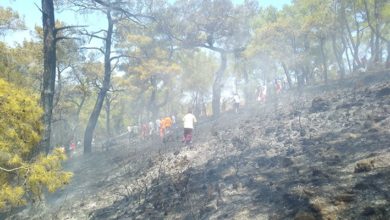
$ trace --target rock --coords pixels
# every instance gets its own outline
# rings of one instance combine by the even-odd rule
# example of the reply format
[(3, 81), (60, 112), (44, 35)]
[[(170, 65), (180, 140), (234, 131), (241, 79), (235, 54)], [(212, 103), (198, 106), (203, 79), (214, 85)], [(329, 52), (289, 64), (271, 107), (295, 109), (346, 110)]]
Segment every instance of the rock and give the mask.
[(368, 161), (358, 162), (355, 167), (354, 172), (356, 173), (367, 172), (371, 171), (374, 167), (374, 161), (372, 160), (370, 161)]
[(300, 211), (295, 215), (294, 220), (316, 220), (316, 218), (314, 214), (308, 212), (302, 211)]
[(371, 187), (370, 184), (362, 182), (360, 182), (354, 185), (356, 186), (352, 187), (357, 190), (366, 190), (370, 188)]
[(286, 167), (288, 167), (294, 164), (294, 163), (291, 158), (286, 157), (284, 158), (283, 158), (281, 162), (281, 166), (285, 168)]
[(333, 121), (337, 119), (337, 115), (333, 114), (330, 114), (327, 119), (331, 121)]
[(355, 195), (351, 193), (343, 193), (341, 194), (337, 196), (336, 195), (336, 200), (339, 201), (348, 203), (353, 201), (355, 197)]
[(314, 113), (317, 112), (321, 112), (329, 110), (331, 105), (329, 101), (322, 98), (321, 97), (317, 97), (312, 100), (312, 104), (310, 110), (310, 112)]
[(312, 209), (318, 213), (319, 216), (320, 214), (321, 219), (337, 219), (337, 212), (338, 208), (324, 198), (318, 197), (314, 198), (312, 198), (310, 202), (311, 206)]
[(365, 121), (363, 125), (364, 128), (367, 129), (371, 128), (372, 127), (374, 123), (371, 121)]
[(380, 90), (376, 93), (376, 97), (379, 98), (383, 97), (384, 96), (390, 95), (390, 87), (385, 87), (387, 88), (384, 88)]
[(288, 148), (286, 152), (286, 155), (289, 156), (295, 153), (295, 149), (293, 148)]
[(328, 159), (327, 158), (327, 162), (326, 160), (327, 165), (333, 166), (341, 163), (342, 161), (341, 157), (338, 155), (333, 155), (335, 156)]
[(376, 212), (375, 208), (371, 207), (368, 207), (364, 208), (364, 209), (362, 213), (363, 216), (371, 216), (375, 214)]
[(302, 137), (306, 135), (306, 130), (305, 129), (301, 129), (300, 132), (300, 136), (302, 136)]
[(301, 142), (303, 146), (315, 145), (313, 144), (315, 144), (313, 140), (307, 138), (303, 138)]
[(318, 184), (322, 184), (332, 178), (331, 177), (328, 173), (327, 173), (317, 168), (312, 168), (311, 175), (312, 176), (311, 181), (312, 183), (317, 185)]
[(215, 206), (217, 205), (210, 205), (208, 206), (207, 206), (203, 208), (199, 211), (199, 215), (203, 218), (202, 219), (206, 218), (208, 214), (215, 212), (218, 209)]
[(241, 150), (245, 148), (249, 145), (247, 140), (243, 138), (235, 137), (234, 136), (231, 140), (232, 145), (236, 148), (241, 149)]
[(265, 134), (268, 135), (275, 132), (276, 130), (276, 128), (274, 127), (268, 127), (267, 129), (266, 127)]
[(277, 139), (278, 142), (282, 142), (287, 138), (284, 136), (278, 136)]
[(369, 207), (365, 207), (361, 214), (363, 216), (369, 217), (369, 219), (389, 219), (388, 213), (385, 206), (381, 206), (377, 207), (367, 206)]
[(377, 115), (373, 117), (374, 122), (378, 123), (379, 122), (384, 120), (388, 117), (385, 116)]
[(370, 133), (378, 133), (379, 131), (379, 129), (377, 128), (371, 128), (367, 131)]
[(293, 143), (293, 140), (290, 138), (289, 138), (284, 141), (285, 145), (288, 145)]
[(386, 116), (374, 114), (368, 114), (367, 117), (367, 119), (373, 121), (377, 123), (387, 118)]

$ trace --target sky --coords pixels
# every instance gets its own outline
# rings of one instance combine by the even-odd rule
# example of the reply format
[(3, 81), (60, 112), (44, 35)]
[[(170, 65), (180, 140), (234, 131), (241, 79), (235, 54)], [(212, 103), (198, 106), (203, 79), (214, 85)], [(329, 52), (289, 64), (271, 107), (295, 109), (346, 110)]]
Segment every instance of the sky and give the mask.
[[(41, 5), (41, 0), (0, 0), (0, 7), (10, 7), (14, 10), (18, 12), (21, 17), (23, 17), (28, 30), (24, 31), (12, 32), (8, 32), (6, 36), (0, 37), (0, 40), (7, 42), (10, 45), (14, 45), (15, 42), (21, 43), (25, 39), (29, 39), (32, 35), (31, 33), (34, 29), (35, 25), (42, 26), (41, 13), (38, 7)], [(82, 15), (72, 12), (66, 11), (68, 12), (56, 12), (55, 16), (57, 20), (63, 21), (70, 25), (83, 25), (86, 23), (86, 17)], [(277, 8), (282, 8), (286, 4), (290, 4), (292, 0), (259, 0), (259, 5), (262, 7), (266, 7), (271, 5)], [(97, 19), (93, 19), (96, 21), (87, 21), (92, 26), (98, 26), (102, 24)], [(232, 0), (234, 3), (239, 4), (245, 1), (243, 0)]]

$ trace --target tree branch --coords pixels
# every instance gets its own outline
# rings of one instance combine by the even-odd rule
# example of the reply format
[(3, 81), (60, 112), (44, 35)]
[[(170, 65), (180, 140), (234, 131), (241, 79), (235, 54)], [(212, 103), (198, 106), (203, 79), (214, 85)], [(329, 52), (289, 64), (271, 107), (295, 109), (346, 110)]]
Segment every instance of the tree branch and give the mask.
[(57, 28), (55, 28), (55, 33), (60, 32), (58, 31), (62, 31), (67, 29), (80, 28), (88, 27), (85, 25), (80, 26), (78, 25), (72, 25), (70, 26), (65, 26)]
[(0, 170), (7, 172), (12, 172), (16, 170), (23, 169), (28, 169), (24, 166), (20, 166), (22, 167), (12, 168), (14, 169), (8, 169), (1, 167), (0, 166)]
[[(143, 26), (145, 25), (141, 24), (141, 20), (138, 18), (146, 18), (154, 21), (156, 20), (154, 17), (140, 14), (134, 14), (124, 9), (118, 5), (114, 5), (100, 0), (95, 0), (93, 1), (107, 8), (110, 8), (116, 11), (120, 12), (124, 14), (126, 18), (139, 25)], [(115, 22), (119, 21), (116, 18)]]
[(70, 99), (66, 100), (74, 104), (78, 107), (80, 107), (80, 104), (74, 100), (72, 99)]
[(117, 55), (119, 56), (114, 56), (110, 58), (110, 61), (112, 61), (116, 59), (125, 58), (129, 58), (140, 59), (138, 57), (127, 55)]
[(88, 49), (97, 50), (104, 54), (105, 53), (103, 49), (102, 48), (94, 47), (81, 47), (78, 49)]
[[(119, 63), (119, 59), (117, 59), (115, 64), (113, 66), (110, 71), (111, 71), (111, 73), (116, 69)], [(110, 61), (111, 63), (111, 58)]]
[(57, 37), (55, 38), (55, 42), (57, 42), (63, 40), (82, 40), (80, 38), (72, 37), (68, 37), (62, 36), (64, 37)]
[(43, 10), (35, 3), (34, 4), (43, 15)]
[(107, 30), (101, 29), (101, 30), (89, 33), (88, 31), (84, 29), (85, 30), (80, 30), (80, 32), (78, 32), (82, 35), (87, 36), (89, 37), (89, 41), (90, 43), (92, 39), (95, 38), (105, 41), (106, 41), (106, 38), (98, 35), (98, 34), (103, 33), (107, 33)]

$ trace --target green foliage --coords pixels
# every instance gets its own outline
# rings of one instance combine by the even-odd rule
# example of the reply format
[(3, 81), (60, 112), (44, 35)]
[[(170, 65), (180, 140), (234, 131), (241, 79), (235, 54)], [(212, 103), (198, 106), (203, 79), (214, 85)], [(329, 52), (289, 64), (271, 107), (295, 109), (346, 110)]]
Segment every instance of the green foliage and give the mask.
[(41, 134), (43, 128), (41, 122), (42, 111), (37, 102), (38, 98), (19, 88), (0, 79), (0, 186), (0, 210), (4, 210), (13, 206), (17, 206), (22, 205), (34, 198), (40, 198), (45, 187), (52, 192), (67, 183), (73, 174), (62, 171), (60, 163), (66, 159), (64, 153), (57, 149), (51, 154), (47, 156), (41, 155), (33, 157), (36, 147), (40, 140)]
[(25, 28), (23, 21), (20, 19), (18, 14), (10, 8), (5, 8), (0, 6), (0, 34), (5, 34), (5, 32), (9, 30), (13, 30)]
[(218, 63), (216, 63), (213, 57), (201, 51), (194, 52), (188, 52), (184, 52), (179, 55), (179, 59), (181, 60), (180, 64), (183, 68), (182, 83), (182, 87), (183, 91), (190, 92), (197, 92), (203, 94), (207, 94), (212, 86), (213, 76), (218, 67)]
[(33, 89), (33, 90), (38, 91), (40, 86), (40, 82), (41, 74), (43, 69), (42, 62), (42, 43), (35, 42), (31, 41), (25, 41), (19, 44), (12, 48), (0, 42), (0, 77), (14, 84)]
[(43, 185), (47, 188), (49, 192), (53, 192), (64, 185), (68, 183), (72, 175), (71, 173), (67, 172), (63, 172), (61, 169), (61, 161), (64, 161), (66, 158), (65, 154), (61, 150), (57, 148), (53, 153), (47, 156), (40, 155), (37, 159), (35, 163), (31, 164), (30, 169), (29, 177), (27, 179), (28, 186), (31, 191), (34, 195), (38, 195), (42, 194)]

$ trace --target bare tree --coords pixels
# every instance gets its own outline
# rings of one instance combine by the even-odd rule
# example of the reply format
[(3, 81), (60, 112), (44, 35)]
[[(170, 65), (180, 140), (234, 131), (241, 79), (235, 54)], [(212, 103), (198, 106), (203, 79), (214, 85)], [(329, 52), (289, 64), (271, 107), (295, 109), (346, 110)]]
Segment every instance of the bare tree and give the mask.
[[(118, 60), (127, 57), (127, 56), (119, 52), (111, 50), (114, 41), (116, 24), (123, 20), (128, 20), (139, 24), (143, 21), (139, 19), (148, 17), (137, 13), (142, 11), (142, 8), (130, 1), (97, 0), (94, 0), (87, 2), (80, 0), (71, 0), (70, 2), (77, 7), (79, 7), (81, 11), (96, 11), (104, 14), (107, 20), (107, 28), (93, 32), (83, 30), (81, 34), (88, 37), (90, 40), (95, 39), (103, 41), (103, 47), (84, 47), (81, 49), (89, 49), (96, 50), (102, 53), (104, 57), (104, 74), (102, 83), (99, 86), (99, 92), (93, 109), (88, 121), (84, 136), (84, 153), (90, 153), (92, 150), (92, 141), (95, 128), (106, 97), (111, 85), (111, 77), (113, 72), (118, 66)], [(116, 64), (112, 65), (113, 61), (117, 61)]]
[(57, 36), (58, 33), (62, 31), (70, 28), (74, 28), (74, 26), (65, 26), (57, 28), (55, 26), (55, 22), (54, 7), (53, 0), (42, 0), (41, 4), (42, 8), (41, 10), (42, 14), (43, 34), (43, 51), (44, 67), (42, 83), (41, 100), (41, 104), (44, 110), (43, 117), (44, 128), (43, 135), (40, 145), (35, 153), (44, 152), (48, 153), (51, 149), (50, 144), (52, 116), (54, 101), (55, 88), (56, 70), (56, 43), (61, 40), (69, 38), (65, 36)]

